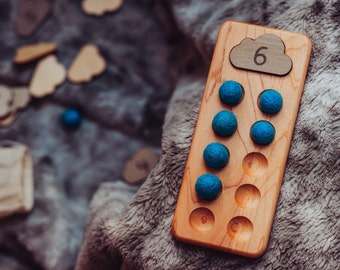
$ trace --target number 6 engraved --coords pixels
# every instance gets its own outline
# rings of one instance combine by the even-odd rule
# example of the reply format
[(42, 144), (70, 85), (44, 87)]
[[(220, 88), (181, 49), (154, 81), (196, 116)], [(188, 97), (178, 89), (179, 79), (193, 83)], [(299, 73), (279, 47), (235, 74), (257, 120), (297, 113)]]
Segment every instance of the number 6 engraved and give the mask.
[(260, 53), (261, 50), (268, 49), (268, 47), (264, 46), (260, 47), (256, 50), (254, 57), (254, 61), (256, 65), (262, 65), (266, 63), (267, 57), (262, 53)]

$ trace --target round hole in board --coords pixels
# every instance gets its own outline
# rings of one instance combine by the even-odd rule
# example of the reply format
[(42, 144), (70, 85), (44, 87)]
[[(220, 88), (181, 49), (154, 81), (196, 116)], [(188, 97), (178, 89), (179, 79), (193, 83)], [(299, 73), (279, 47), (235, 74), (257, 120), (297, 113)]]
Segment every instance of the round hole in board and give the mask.
[(235, 195), (235, 200), (237, 204), (239, 207), (248, 209), (249, 208), (256, 208), (261, 198), (261, 196), (260, 192), (256, 186), (250, 184), (246, 184), (241, 186), (236, 190)]
[(258, 177), (263, 175), (267, 169), (268, 165), (268, 161), (266, 157), (262, 154), (258, 152), (252, 152), (245, 156), (242, 163), (242, 168), (246, 175), (253, 177)]
[(227, 230), (228, 236), (232, 239), (236, 241), (244, 241), (249, 240), (251, 236), (253, 231), (253, 225), (251, 221), (247, 218), (243, 216), (237, 216), (230, 220), (227, 226)]
[(196, 209), (190, 214), (189, 221), (191, 227), (196, 231), (200, 232), (209, 231), (213, 227), (215, 220), (214, 214), (208, 209), (206, 208), (201, 207)]

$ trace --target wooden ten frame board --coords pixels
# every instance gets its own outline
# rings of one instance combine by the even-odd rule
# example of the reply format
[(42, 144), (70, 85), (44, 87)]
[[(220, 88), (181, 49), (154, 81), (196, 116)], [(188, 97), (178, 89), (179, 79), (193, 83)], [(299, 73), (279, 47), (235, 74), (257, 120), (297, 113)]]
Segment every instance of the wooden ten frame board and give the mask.
[[(291, 141), (311, 52), (311, 42), (306, 36), (285, 31), (237, 22), (230, 21), (223, 24), (219, 33), (213, 57), (187, 162), (172, 225), (172, 229), (175, 237), (183, 241), (249, 257), (260, 257), (265, 251), (269, 238)], [(291, 59), (292, 65), (287, 75), (277, 75), (237, 68), (232, 65), (230, 59), (230, 51), (247, 37), (254, 40), (265, 34), (270, 34), (280, 38), (284, 45), (284, 53)], [(214, 201), (205, 201), (198, 198), (195, 189), (195, 183), (198, 177), (206, 173), (212, 173), (219, 177), (222, 183), (222, 192)], [(205, 165), (203, 158), (203, 152), (206, 146), (213, 142), (220, 142), (228, 148), (230, 153), (230, 160), (226, 167), (219, 170), (211, 169)], [(230, 110), (236, 115), (238, 122), (238, 127), (235, 133), (229, 137), (220, 137), (215, 134), (211, 125), (213, 117), (221, 110)], [(244, 97), (240, 104), (233, 106), (226, 106), (220, 101), (218, 92), (221, 84), (229, 79), (239, 82), (244, 88)], [(259, 94), (266, 89), (275, 89), (281, 93), (283, 100), (283, 106), (280, 112), (274, 115), (265, 114), (258, 108), (257, 101)], [(275, 128), (275, 137), (273, 142), (266, 146), (258, 146), (250, 139), (250, 128), (257, 120), (268, 120)], [(270, 50), (262, 50), (261, 54), (268, 58), (274, 57), (266, 53)], [(248, 59), (255, 59), (256, 55), (252, 55)]]

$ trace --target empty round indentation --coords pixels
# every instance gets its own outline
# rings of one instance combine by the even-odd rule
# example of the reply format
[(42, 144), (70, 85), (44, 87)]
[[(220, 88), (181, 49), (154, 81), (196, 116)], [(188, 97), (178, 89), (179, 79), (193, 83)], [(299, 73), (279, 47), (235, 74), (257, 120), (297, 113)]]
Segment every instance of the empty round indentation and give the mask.
[(250, 184), (246, 184), (241, 186), (236, 190), (235, 196), (235, 200), (237, 204), (239, 207), (248, 209), (251, 208), (255, 208), (258, 204), (260, 200), (261, 196), (260, 192), (256, 186)]
[(253, 152), (246, 155), (246, 156), (243, 160), (242, 167), (244, 172), (249, 176), (253, 177), (257, 177), (262, 176), (265, 172), (268, 166), (268, 161), (266, 157), (262, 154), (258, 152)]
[(232, 219), (228, 224), (227, 228), (227, 232), (230, 238), (236, 241), (244, 241), (249, 240), (253, 231), (253, 225), (251, 221), (247, 218), (242, 216), (237, 216)]
[(202, 232), (210, 230), (213, 227), (215, 219), (213, 214), (209, 209), (205, 208), (196, 208), (190, 215), (189, 219), (189, 223), (192, 228), (193, 229), (199, 232)]

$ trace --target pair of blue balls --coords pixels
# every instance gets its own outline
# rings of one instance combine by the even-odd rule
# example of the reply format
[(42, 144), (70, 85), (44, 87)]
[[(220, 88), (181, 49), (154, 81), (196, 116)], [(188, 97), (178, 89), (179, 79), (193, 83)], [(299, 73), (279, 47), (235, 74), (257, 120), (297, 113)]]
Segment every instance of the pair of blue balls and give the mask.
[[(242, 85), (238, 82), (231, 80), (223, 82), (219, 89), (219, 96), (221, 101), (225, 104), (230, 106), (234, 106), (238, 104), (242, 101), (244, 95), (244, 91)], [(267, 89), (262, 92), (259, 97), (258, 104), (262, 112), (269, 114), (275, 114), (281, 110), (283, 104), (283, 100), (281, 95), (278, 91), (271, 89)]]
[[(200, 199), (207, 200), (214, 200), (220, 193), (222, 188), (222, 184), (220, 180), (216, 175), (212, 174), (202, 174), (197, 180), (195, 185), (195, 189), (197, 194)], [(224, 167), (229, 161), (229, 150), (225, 146), (220, 143), (215, 142), (208, 145), (205, 149), (203, 154), (204, 160), (207, 166), (214, 169), (219, 169)]]

